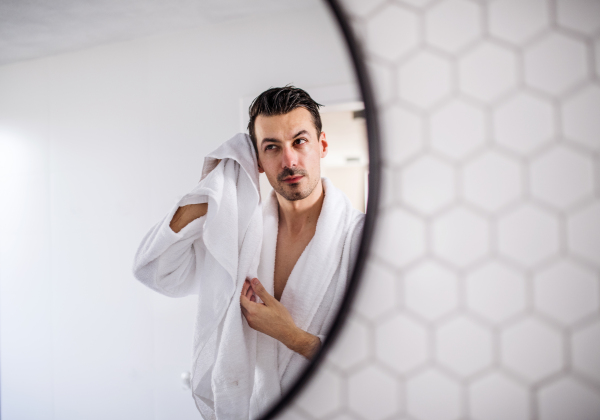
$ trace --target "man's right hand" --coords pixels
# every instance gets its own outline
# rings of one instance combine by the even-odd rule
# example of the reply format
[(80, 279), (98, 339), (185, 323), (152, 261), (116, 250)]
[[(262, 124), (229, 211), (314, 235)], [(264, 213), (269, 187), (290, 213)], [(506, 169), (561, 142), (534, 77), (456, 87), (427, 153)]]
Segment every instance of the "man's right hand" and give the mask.
[(198, 204), (192, 204), (184, 206), (178, 208), (173, 217), (170, 223), (170, 228), (176, 233), (178, 233), (186, 226), (192, 221), (200, 217), (204, 216), (207, 212), (208, 207), (208, 203), (202, 203)]

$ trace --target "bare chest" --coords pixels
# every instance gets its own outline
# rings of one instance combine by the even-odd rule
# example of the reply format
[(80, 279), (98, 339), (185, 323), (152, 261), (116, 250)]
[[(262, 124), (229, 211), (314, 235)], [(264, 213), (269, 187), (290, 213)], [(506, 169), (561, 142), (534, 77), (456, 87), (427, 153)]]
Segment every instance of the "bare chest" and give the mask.
[(314, 229), (307, 230), (304, 234), (294, 237), (289, 236), (283, 229), (279, 229), (276, 248), (274, 279), (274, 297), (279, 301), (289, 277), (294, 267), (302, 253), (314, 235)]

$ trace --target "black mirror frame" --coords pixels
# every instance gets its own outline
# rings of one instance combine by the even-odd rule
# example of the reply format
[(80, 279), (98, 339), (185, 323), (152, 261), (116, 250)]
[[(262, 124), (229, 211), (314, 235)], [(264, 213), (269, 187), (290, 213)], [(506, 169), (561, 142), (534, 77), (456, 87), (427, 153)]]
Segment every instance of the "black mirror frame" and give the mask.
[(286, 394), (263, 416), (261, 420), (273, 419), (286, 408), (308, 383), (315, 373), (336, 340), (348, 316), (351, 305), (354, 300), (366, 263), (373, 237), (379, 205), (381, 182), (381, 158), (378, 116), (371, 83), (369, 78), (364, 55), (352, 29), (345, 11), (340, 5), (338, 0), (324, 0), (328, 5), (346, 42), (354, 68), (365, 108), (369, 157), (368, 202), (363, 233), (354, 268), (347, 287), (345, 296), (320, 351), (314, 356), (310, 363)]

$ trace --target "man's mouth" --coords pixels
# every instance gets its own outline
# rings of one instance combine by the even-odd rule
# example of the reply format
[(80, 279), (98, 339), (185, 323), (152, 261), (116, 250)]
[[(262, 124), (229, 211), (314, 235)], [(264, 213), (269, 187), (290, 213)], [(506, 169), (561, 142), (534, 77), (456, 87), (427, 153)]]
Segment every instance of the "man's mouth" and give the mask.
[(298, 176), (294, 176), (286, 178), (282, 181), (289, 184), (298, 182), (303, 176), (301, 175), (296, 175)]

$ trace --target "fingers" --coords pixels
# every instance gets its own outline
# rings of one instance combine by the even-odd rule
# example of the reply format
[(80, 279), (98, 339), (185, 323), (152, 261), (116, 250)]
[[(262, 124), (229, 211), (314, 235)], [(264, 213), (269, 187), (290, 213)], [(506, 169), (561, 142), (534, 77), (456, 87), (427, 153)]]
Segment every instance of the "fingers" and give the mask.
[[(249, 280), (245, 280), (242, 290), (242, 295), (245, 295), (248, 299), (252, 300), (253, 295), (254, 297), (254, 292), (251, 286), (251, 284)], [(256, 300), (255, 298), (254, 301)]]
[(259, 296), (265, 304), (271, 303), (274, 298), (274, 297), (269, 294), (264, 287), (257, 278), (253, 278), (251, 283), (252, 289), (253, 289), (255, 294)]
[(243, 293), (240, 297), (240, 304), (243, 312), (245, 310), (247, 311), (251, 309), (251, 306), (257, 304), (253, 302), (251, 302)]
[(247, 280), (245, 280), (240, 297), (240, 304), (242, 308), (242, 313), (243, 311), (248, 309), (248, 304), (251, 303), (250, 298), (253, 293), (250, 282)]
[(247, 295), (247, 293), (250, 288), (250, 282), (247, 280), (245, 280), (242, 290), (241, 295)]
[(246, 298), (252, 302), (256, 302), (256, 297), (252, 288), (249, 280), (245, 280), (242, 290), (241, 296), (245, 296)]
[[(246, 310), (247, 311), (251, 310), (256, 309), (256, 305), (259, 305), (256, 301), (256, 297), (249, 281), (247, 279), (243, 286), (242, 292), (240, 296), (240, 302), (242, 309), (242, 311)], [(260, 304), (261, 306), (265, 304)]]
[(240, 305), (241, 311), (248, 323), (251, 328), (255, 328), (255, 322), (263, 317), (262, 312), (267, 307), (262, 303), (255, 303), (256, 298), (253, 294), (250, 300), (246, 295), (242, 294), (240, 297)]

